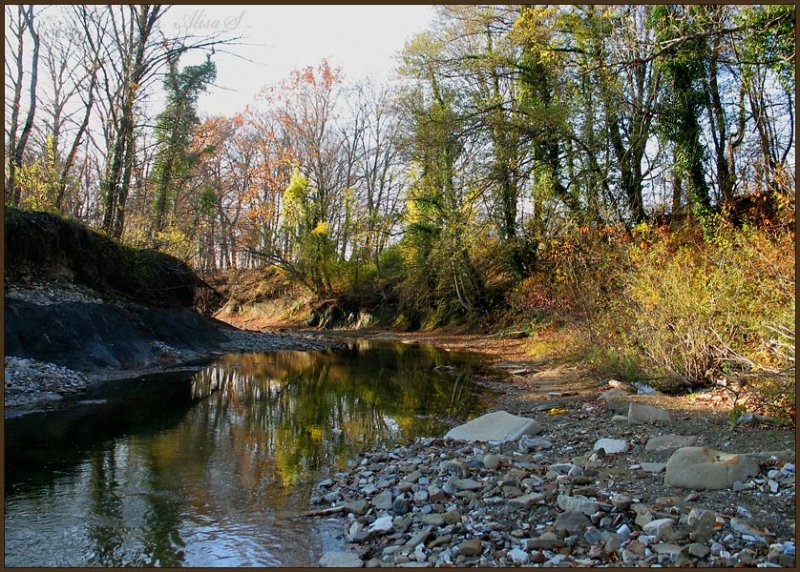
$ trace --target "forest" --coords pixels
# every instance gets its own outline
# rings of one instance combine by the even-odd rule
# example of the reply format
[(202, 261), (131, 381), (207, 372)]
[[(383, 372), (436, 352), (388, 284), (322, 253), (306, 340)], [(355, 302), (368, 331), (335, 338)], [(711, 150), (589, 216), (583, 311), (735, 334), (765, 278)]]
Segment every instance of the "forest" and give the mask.
[[(233, 35), (183, 36), (161, 25), (168, 6), (69, 6), (60, 12), (24, 5), (6, 7), (5, 208), (52, 212), (87, 225), (128, 246), (165, 252), (183, 261), (207, 279), (255, 268), (320, 302), (332, 300), (351, 311), (392, 308), (388, 326), (405, 330), (463, 325), (492, 332), (521, 329), (543, 348), (577, 348), (598, 368), (623, 379), (667, 380), (688, 388), (735, 381), (750, 388), (748, 408), (794, 416), (795, 74), (795, 6), (683, 5), (439, 6), (430, 28), (406, 41), (392, 82), (350, 81), (334, 61), (313, 62), (263, 90), (252, 104), (226, 115), (206, 116), (198, 112), (197, 98), (216, 81), (216, 51), (237, 51)], [(185, 64), (188, 53), (203, 53), (203, 63)]]

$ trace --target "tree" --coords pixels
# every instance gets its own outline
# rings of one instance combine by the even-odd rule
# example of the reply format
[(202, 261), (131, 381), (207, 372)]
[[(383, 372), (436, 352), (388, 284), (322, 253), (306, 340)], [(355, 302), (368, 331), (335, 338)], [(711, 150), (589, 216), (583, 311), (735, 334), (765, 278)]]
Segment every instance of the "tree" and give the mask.
[(215, 79), (216, 71), (214, 63), (209, 59), (201, 65), (190, 66), (178, 71), (179, 54), (175, 54), (169, 62), (167, 75), (164, 82), (167, 99), (165, 109), (158, 115), (156, 128), (157, 151), (153, 173), (155, 195), (151, 233), (151, 241), (165, 228), (168, 201), (175, 199), (175, 194), (190, 176), (192, 166), (198, 160), (198, 154), (190, 150), (191, 138), (199, 121), (196, 111), (197, 96)]
[[(11, 115), (11, 123), (8, 133), (9, 140), (8, 151), (9, 160), (6, 187), (6, 193), (10, 195), (13, 204), (20, 205), (20, 190), (16, 177), (17, 170), (21, 167), (30, 133), (33, 127), (36, 109), (40, 39), (34, 20), (34, 10), (32, 5), (25, 6), (19, 5), (17, 9), (16, 18), (9, 17), (12, 34), (16, 41), (16, 45), (11, 45), (15, 63), (16, 73), (12, 75), (10, 71), (10, 66), (7, 62), (7, 76), (11, 81), (14, 91)], [(33, 44), (31, 60), (31, 69), (29, 89), (29, 101), (27, 115), (21, 131), (17, 134), (21, 101), (23, 77), (24, 39), (26, 31), (30, 34)], [(7, 16), (8, 12), (12, 9), (7, 7)]]

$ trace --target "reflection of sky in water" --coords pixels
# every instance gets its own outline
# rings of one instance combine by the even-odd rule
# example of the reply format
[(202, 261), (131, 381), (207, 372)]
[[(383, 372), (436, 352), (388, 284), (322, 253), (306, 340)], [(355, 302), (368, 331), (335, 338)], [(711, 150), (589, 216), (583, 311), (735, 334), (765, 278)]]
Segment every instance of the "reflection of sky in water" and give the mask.
[[(320, 550), (309, 521), (296, 516), (307, 509), (311, 485), (323, 468), (341, 468), (362, 449), (383, 441), (441, 434), (449, 423), (443, 417), (461, 419), (478, 413), (482, 406), (468, 381), (469, 364), (452, 355), (416, 347), (379, 345), (338, 352), (229, 355), (194, 375), (155, 381), (128, 382), (125, 401), (114, 400), (114, 395), (86, 395), (86, 399), (106, 398), (108, 403), (83, 408), (80, 415), (68, 410), (6, 422), (9, 468), (6, 478), (6, 565), (302, 566), (315, 564)], [(457, 364), (457, 371), (448, 375), (433, 371), (434, 365)]]

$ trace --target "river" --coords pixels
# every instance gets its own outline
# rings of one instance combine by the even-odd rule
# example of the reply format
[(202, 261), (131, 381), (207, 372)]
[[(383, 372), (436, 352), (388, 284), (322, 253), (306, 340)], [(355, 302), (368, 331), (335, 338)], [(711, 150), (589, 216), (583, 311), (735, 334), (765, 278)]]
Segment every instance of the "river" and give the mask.
[(195, 372), (167, 373), (103, 384), (53, 410), (5, 420), (5, 566), (172, 566), (315, 566), (322, 551), (339, 545), (337, 522), (304, 518), (315, 483), (329, 472), (346, 467), (363, 450), (378, 443), (442, 435), (451, 424), (483, 413), (491, 396), (470, 380), (480, 362), (475, 355), (453, 353), (411, 344), (359, 341), (340, 349), (317, 352), (229, 354)]

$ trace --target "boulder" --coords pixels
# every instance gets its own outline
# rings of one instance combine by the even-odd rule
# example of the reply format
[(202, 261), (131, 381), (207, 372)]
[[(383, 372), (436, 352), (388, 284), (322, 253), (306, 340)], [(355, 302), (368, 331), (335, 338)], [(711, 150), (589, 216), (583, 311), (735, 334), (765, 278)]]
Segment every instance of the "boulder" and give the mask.
[(730, 454), (718, 451), (705, 447), (683, 447), (673, 453), (666, 465), (665, 485), (688, 489), (703, 490), (715, 490), (731, 488), (736, 481), (744, 481), (759, 474), (759, 463), (754, 459), (746, 455)]
[(667, 422), (671, 421), (671, 414), (666, 410), (661, 408), (635, 403), (630, 403), (628, 411), (628, 421), (631, 423), (654, 422)]
[(536, 435), (543, 429), (535, 419), (512, 415), (504, 411), (497, 411), (479, 417), (465, 424), (453, 428), (445, 435), (445, 439), (459, 440), (464, 441), (498, 442), (502, 443), (519, 440), (523, 435)]
[(356, 552), (334, 551), (323, 553), (319, 563), (321, 567), (334, 567), (357, 568), (363, 567), (363, 562)]

